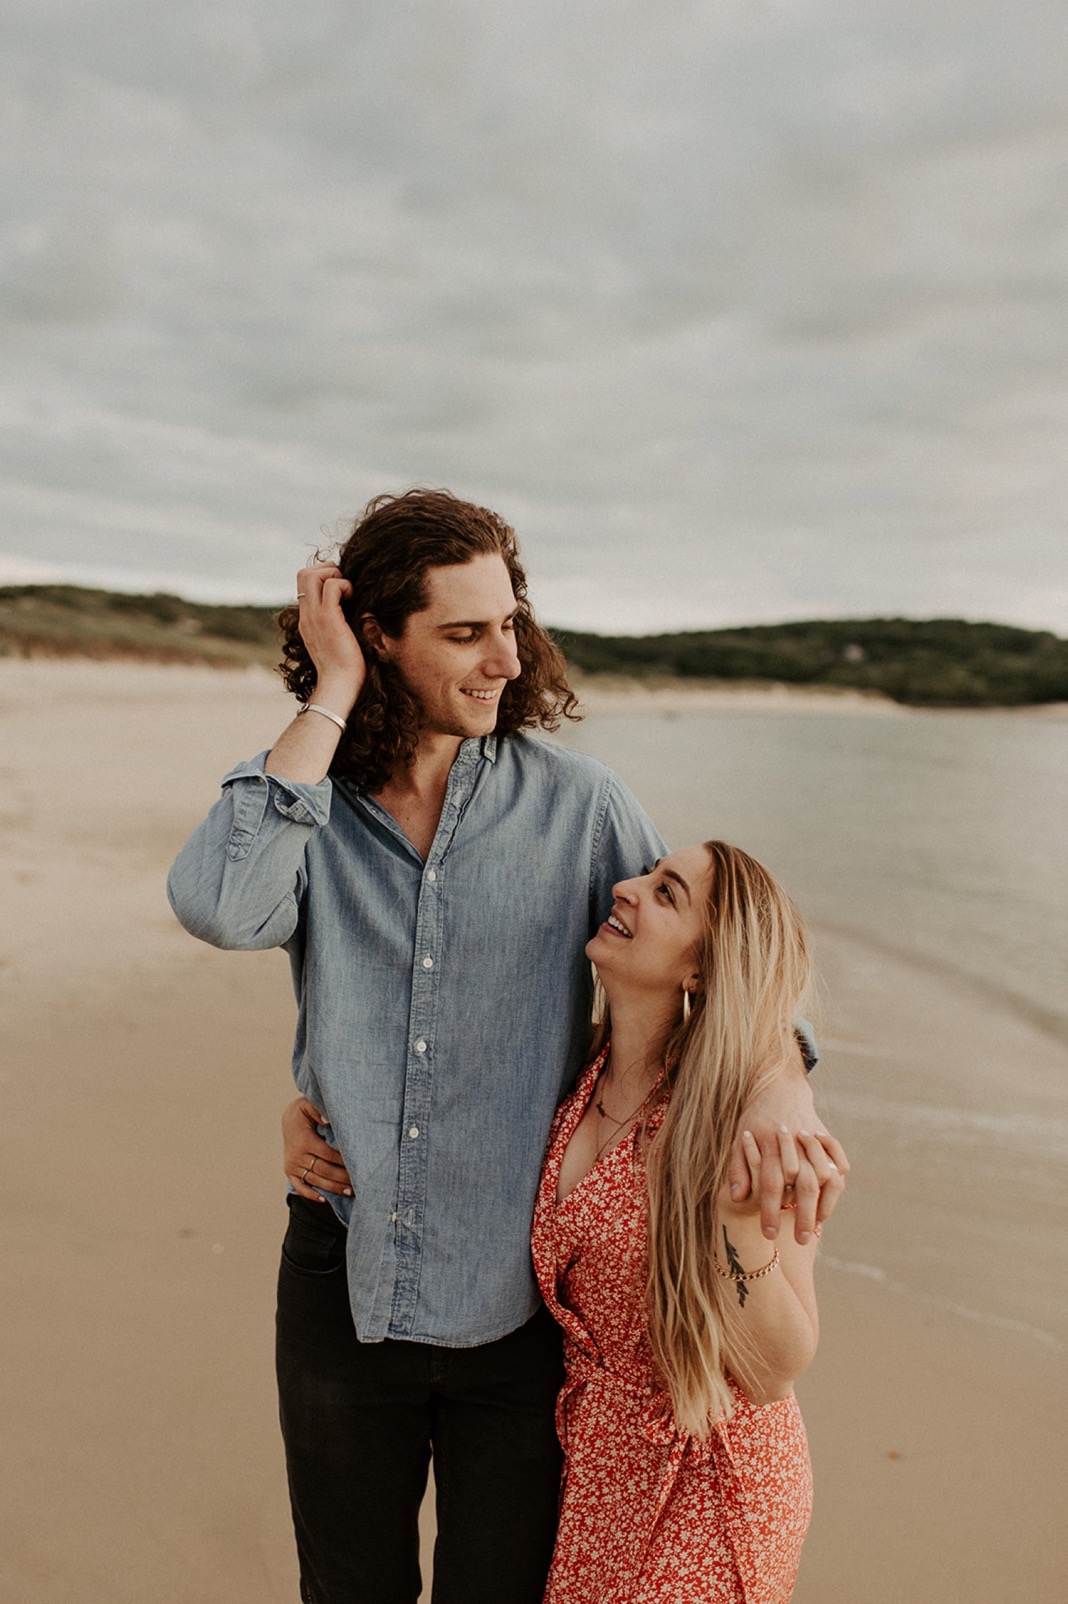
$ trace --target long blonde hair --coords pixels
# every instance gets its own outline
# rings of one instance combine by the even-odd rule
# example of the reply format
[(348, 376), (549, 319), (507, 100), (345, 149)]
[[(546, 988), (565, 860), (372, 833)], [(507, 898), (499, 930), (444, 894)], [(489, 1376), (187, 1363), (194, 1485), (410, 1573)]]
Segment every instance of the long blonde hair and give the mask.
[(721, 841), (704, 843), (713, 864), (705, 925), (696, 960), (701, 986), (688, 1021), (678, 1024), (665, 1046), (670, 1100), (662, 1128), (645, 1146), (649, 1212), (647, 1303), (652, 1354), (670, 1395), (675, 1417), (682, 1428), (705, 1437), (715, 1421), (730, 1415), (733, 1399), (725, 1374), (733, 1361), (752, 1373), (761, 1363), (739, 1322), (735, 1287), (713, 1271), (717, 1199), (726, 1181), (732, 1143), (743, 1112), (759, 1085), (794, 1049), (794, 1022), (809, 986), (811, 967), (804, 925), (795, 907), (768, 871), (750, 855)]

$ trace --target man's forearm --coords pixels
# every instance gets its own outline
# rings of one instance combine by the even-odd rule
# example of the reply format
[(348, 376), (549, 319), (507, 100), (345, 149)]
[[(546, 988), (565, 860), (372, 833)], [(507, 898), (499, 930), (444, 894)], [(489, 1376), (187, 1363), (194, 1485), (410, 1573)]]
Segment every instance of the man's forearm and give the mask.
[(265, 764), (266, 774), (305, 784), (318, 784), (326, 778), (343, 732), (344, 725), (351, 713), (356, 700), (356, 692), (351, 683), (335, 677), (318, 682), (306, 710), (298, 714), (282, 733), (270, 752)]

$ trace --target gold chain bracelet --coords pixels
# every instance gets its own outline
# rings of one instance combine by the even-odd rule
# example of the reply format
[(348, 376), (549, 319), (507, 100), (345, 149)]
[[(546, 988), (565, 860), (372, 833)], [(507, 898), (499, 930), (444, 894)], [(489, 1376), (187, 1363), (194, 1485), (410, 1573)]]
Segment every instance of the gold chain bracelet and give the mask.
[(763, 1268), (748, 1272), (739, 1273), (722, 1267), (717, 1256), (713, 1253), (713, 1262), (716, 1273), (720, 1276), (733, 1282), (749, 1282), (766, 1276), (775, 1270), (779, 1263), (779, 1253), (777, 1247), (772, 1258)]

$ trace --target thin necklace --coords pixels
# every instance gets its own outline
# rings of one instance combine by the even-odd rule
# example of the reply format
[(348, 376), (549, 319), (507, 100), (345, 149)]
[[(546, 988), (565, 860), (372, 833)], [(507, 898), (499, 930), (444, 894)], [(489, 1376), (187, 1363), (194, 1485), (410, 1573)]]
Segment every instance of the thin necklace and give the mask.
[(599, 1116), (610, 1121), (612, 1128), (604, 1140), (596, 1149), (596, 1158), (599, 1158), (612, 1139), (621, 1129), (638, 1116), (649, 1102), (660, 1083), (660, 1076), (650, 1089), (643, 1100), (631, 1113), (620, 1120), (615, 1120), (613, 1116), (609, 1115), (603, 1104), (602, 1098), (597, 1097), (594, 1105)]

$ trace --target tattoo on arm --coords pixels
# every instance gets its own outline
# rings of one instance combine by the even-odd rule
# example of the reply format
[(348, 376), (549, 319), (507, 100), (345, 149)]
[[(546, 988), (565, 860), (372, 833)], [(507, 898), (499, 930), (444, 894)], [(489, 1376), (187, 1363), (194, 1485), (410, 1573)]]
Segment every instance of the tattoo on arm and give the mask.
[[(723, 1226), (723, 1236), (728, 1267), (732, 1275), (739, 1277), (744, 1275), (744, 1269), (737, 1255), (737, 1250), (729, 1240), (726, 1227)], [(748, 1294), (748, 1289), (744, 1280), (739, 1279), (735, 1282), (740, 1308), (744, 1309), (744, 1305)]]

